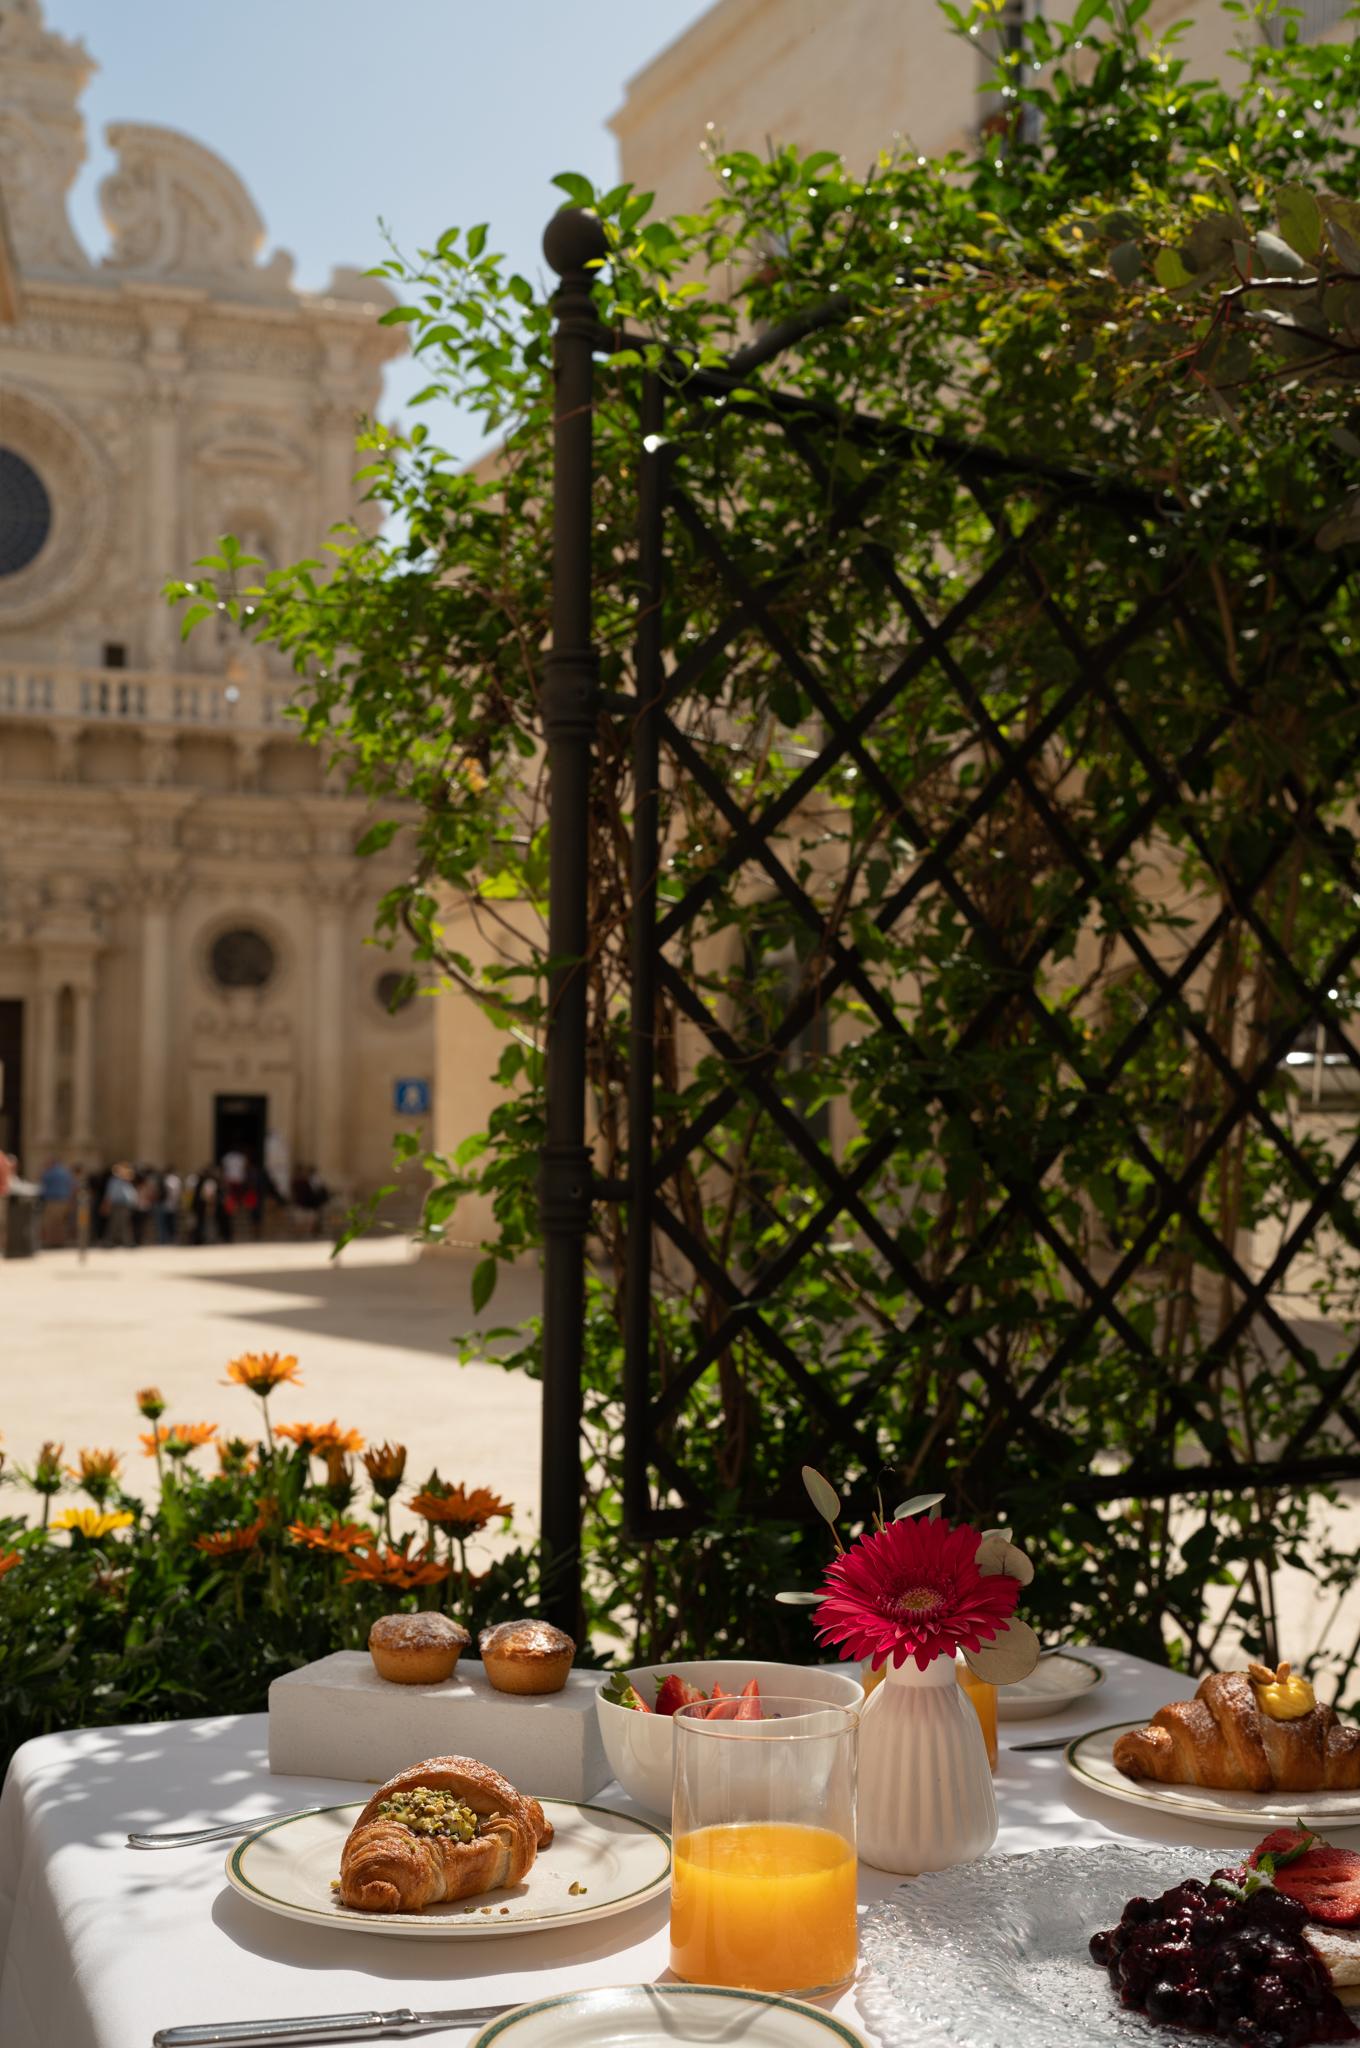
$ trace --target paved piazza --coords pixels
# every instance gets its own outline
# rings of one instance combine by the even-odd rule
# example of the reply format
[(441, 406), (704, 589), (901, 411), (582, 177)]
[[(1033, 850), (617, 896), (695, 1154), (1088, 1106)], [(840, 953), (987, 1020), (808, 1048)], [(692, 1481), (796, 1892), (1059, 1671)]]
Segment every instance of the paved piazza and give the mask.
[[(274, 1420), (336, 1420), (374, 1442), (387, 1438), (409, 1446), (408, 1475), (420, 1480), (436, 1465), (448, 1480), (490, 1485), (515, 1504), (517, 1529), (537, 1521), (539, 1396), (537, 1383), (488, 1363), (458, 1365), (451, 1340), (472, 1322), (468, 1288), (475, 1256), (458, 1252), (418, 1257), (404, 1240), (353, 1244), (334, 1262), (327, 1244), (291, 1244), (93, 1251), (82, 1265), (74, 1251), (0, 1263), (0, 1325), (4, 1331), (0, 1418), (8, 1481), (14, 1464), (28, 1465), (45, 1437), (64, 1441), (68, 1457), (80, 1446), (113, 1446), (125, 1455), (130, 1490), (154, 1493), (154, 1467), (141, 1451), (134, 1390), (157, 1384), (168, 1399), (167, 1419), (218, 1422), (227, 1433), (257, 1434), (258, 1406), (246, 1392), (222, 1383), (226, 1361), (243, 1351), (266, 1349), (297, 1353), (304, 1385), (279, 1389), (270, 1408)], [(483, 1321), (508, 1324), (534, 1307), (537, 1274), (529, 1267), (503, 1279)], [(0, 1497), (12, 1509), (20, 1492), (10, 1483)]]

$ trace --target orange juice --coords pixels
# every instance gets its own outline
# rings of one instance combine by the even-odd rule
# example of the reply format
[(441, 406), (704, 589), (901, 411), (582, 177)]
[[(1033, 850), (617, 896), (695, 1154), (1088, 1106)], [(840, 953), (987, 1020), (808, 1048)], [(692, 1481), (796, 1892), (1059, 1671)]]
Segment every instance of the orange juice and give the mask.
[(676, 1837), (672, 1884), (671, 1967), (682, 1980), (781, 1992), (808, 1991), (845, 1983), (856, 1967), (856, 1856), (850, 1844), (832, 1830), (790, 1823), (750, 1822), (701, 1828)]
[(998, 1761), (997, 1691), (995, 1686), (977, 1678), (961, 1657), (955, 1666), (958, 1681), (977, 1713), (982, 1728), (990, 1766), (994, 1772)]

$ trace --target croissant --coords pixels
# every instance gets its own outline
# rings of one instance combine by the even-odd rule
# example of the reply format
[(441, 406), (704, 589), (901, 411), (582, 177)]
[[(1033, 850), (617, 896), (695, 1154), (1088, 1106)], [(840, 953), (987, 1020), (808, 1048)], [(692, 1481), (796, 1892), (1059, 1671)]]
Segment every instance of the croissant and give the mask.
[[(1311, 1688), (1282, 1664), (1276, 1673), (1265, 1667), (1211, 1674), (1202, 1681), (1193, 1700), (1161, 1707), (1145, 1729), (1120, 1736), (1114, 1744), (1113, 1762), (1126, 1777), (1261, 1794), (1360, 1789), (1360, 1728), (1339, 1724), (1334, 1710), (1313, 1700)], [(1260, 1695), (1267, 1687), (1275, 1695), (1288, 1685), (1294, 1689), (1289, 1718), (1277, 1717), (1264, 1709)]]
[(410, 1912), (475, 1896), (521, 1882), (554, 1833), (538, 1801), (524, 1796), (491, 1768), (466, 1757), (441, 1757), (414, 1766), (387, 1781), (369, 1800), (351, 1830), (342, 1850), (339, 1895), (341, 1904), (367, 1912)]

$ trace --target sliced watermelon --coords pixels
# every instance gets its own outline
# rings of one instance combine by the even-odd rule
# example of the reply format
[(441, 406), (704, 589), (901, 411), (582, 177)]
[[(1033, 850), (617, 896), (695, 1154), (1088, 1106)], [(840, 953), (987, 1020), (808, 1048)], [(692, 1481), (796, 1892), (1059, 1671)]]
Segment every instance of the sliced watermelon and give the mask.
[(700, 1702), (706, 1699), (702, 1689), (683, 1680), (678, 1674), (670, 1673), (659, 1681), (654, 1711), (661, 1715), (673, 1715), (679, 1707)]

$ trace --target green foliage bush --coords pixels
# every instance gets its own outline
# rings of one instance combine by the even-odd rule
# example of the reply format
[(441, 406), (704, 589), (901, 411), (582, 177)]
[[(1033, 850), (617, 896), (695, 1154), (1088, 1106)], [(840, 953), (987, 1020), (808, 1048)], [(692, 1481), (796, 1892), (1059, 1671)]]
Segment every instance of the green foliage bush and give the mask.
[[(969, 152), (939, 162), (887, 151), (862, 175), (830, 153), (716, 154), (712, 204), (680, 220), (655, 219), (649, 194), (556, 181), (606, 226), (599, 317), (628, 341), (601, 368), (596, 420), (596, 630), (606, 691), (633, 681), (639, 370), (658, 370), (671, 393), (675, 463), (695, 519), (667, 567), (665, 644), (699, 679), (682, 706), (686, 743), (748, 814), (787, 794), (821, 729), (798, 662), (811, 663), (846, 716), (912, 645), (899, 603), (857, 573), (857, 550), (876, 546), (929, 621), (958, 606), (1012, 530), (950, 467), (951, 444), (1069, 465), (1158, 497), (1164, 531), (1097, 516), (1065, 523), (1040, 559), (1044, 591), (1001, 590), (957, 644), (958, 669), (925, 665), (872, 735), (878, 770), (903, 798), (897, 821), (847, 761), (789, 820), (779, 850), (821, 933), (735, 857), (733, 817), (697, 775), (664, 786), (662, 903), (711, 876), (705, 919), (674, 941), (676, 979), (730, 1023), (754, 1072), (788, 1006), (815, 987), (830, 944), (852, 943), (913, 1027), (909, 1057), (861, 984), (841, 988), (814, 1039), (776, 1072), (784, 1106), (853, 1167), (877, 1151), (871, 1207), (924, 1274), (951, 1281), (948, 1316), (920, 1315), (856, 1226), (789, 1271), (764, 1319), (833, 1405), (874, 1386), (871, 1419), (839, 1469), (864, 1515), (874, 1491), (951, 1478), (958, 1507), (1015, 1523), (1040, 1558), (1039, 1621), (1200, 1665), (1216, 1654), (1205, 1594), (1217, 1585), (1249, 1648), (1276, 1653), (1273, 1584), (1292, 1560), (1343, 1592), (1355, 1568), (1326, 1538), (1327, 1488), (1216, 1490), (1178, 1518), (1157, 1498), (1075, 1507), (1074, 1480), (1125, 1466), (1154, 1434), (1182, 1461), (1271, 1457), (1312, 1416), (1325, 1367), (1276, 1360), (1234, 1322), (1234, 1281), (1187, 1213), (1143, 1246), (1116, 1325), (1084, 1326), (1059, 1237), (1088, 1264), (1134, 1245), (1152, 1187), (1189, 1166), (1231, 1098), (1222, 1071), (1287, 1029), (1351, 923), (1354, 598), (1346, 586), (1306, 637), (1236, 533), (1244, 522), (1303, 531), (1298, 577), (1313, 592), (1351, 531), (1346, 463), (1360, 445), (1352, 375), (1360, 334), (1356, 44), (1260, 40), (1245, 17), (1246, 83), (1236, 92), (1191, 76), (1170, 35), (1141, 40), (1146, 1), (1084, 0), (1072, 24), (1031, 22), (998, 71), (1006, 112)], [(295, 662), (303, 731), (340, 754), (382, 813), (366, 844), (408, 838), (411, 876), (383, 904), (379, 931), (410, 933), (431, 982), (479, 1004), (506, 1033), (495, 1113), (447, 1159), (430, 1156), (426, 1229), (437, 1236), (471, 1188), (493, 1197), (496, 1221), (473, 1287), (483, 1309), (501, 1264), (535, 1250), (547, 853), (537, 711), (551, 568), (551, 308), (472, 228), (387, 269), (434, 399), (470, 409), (500, 452), (482, 471), (459, 472), (425, 426), (367, 434), (369, 494), (395, 518), (385, 535), (339, 534), (327, 560), (265, 575), (229, 541), (178, 586), (187, 629), (219, 606)], [(826, 1419), (746, 1332), (726, 1338), (669, 1423), (663, 1504), (708, 1503), (672, 1540), (633, 1541), (621, 1518), (621, 1219), (601, 1207), (586, 1326), (590, 1618), (652, 1656), (732, 1647), (802, 1653), (808, 1624), (770, 1596), (816, 1575), (822, 1541), (798, 1511), (799, 1462), (829, 1463)], [(722, 1272), (748, 1283), (821, 1201), (804, 1149), (694, 1033), (673, 987), (657, 1007), (659, 1145), (722, 1095), (704, 1158), (676, 1165), (665, 1190), (702, 1261), (659, 1260), (652, 1342), (664, 1386), (727, 1315)], [(912, 872), (921, 847), (951, 833), (1008, 745), (1044, 727), (1070, 678), (1070, 653), (1042, 595), (1108, 637), (1155, 585), (1172, 544), (1190, 596), (1212, 623), (1212, 658), (1177, 630), (1131, 650), (1118, 679), (1123, 713), (1059, 722), (1038, 774), (1058, 835), (1013, 797), (954, 838), (953, 877), (889, 932), (875, 913)], [(591, 1105), (600, 1170), (625, 1173), (631, 814), (626, 730), (603, 724), (592, 820)], [(1281, 1065), (1260, 1090), (1283, 1144), (1245, 1127), (1194, 1176), (1195, 1213), (1221, 1240), (1290, 1226), (1332, 1153)], [(1074, 866), (1135, 818), (1145, 773), (1135, 739), (1174, 761), (1231, 691), (1264, 677), (1258, 698), (1186, 776), (1151, 845), (1116, 870), (1078, 920), (1066, 910)], [(874, 459), (851, 434), (812, 434), (815, 464), (771, 428), (762, 394), (777, 384), (832, 419), (858, 413), (921, 435), (851, 531), (839, 511)], [(747, 632), (707, 666), (696, 655), (727, 603), (704, 527), (755, 581), (793, 552), (801, 573), (768, 601), (789, 658)], [(1342, 1197), (1316, 1236), (1306, 1307), (1353, 1331), (1358, 1219)], [(1139, 985), (1130, 936), (1165, 960), (1213, 925), (1189, 1033)], [(802, 334), (726, 405), (687, 390), (687, 372), (792, 319)], [(1020, 951), (1053, 918), (1068, 923), (1036, 983), (1042, 1031), (969, 921), (969, 902)], [(1295, 966), (1283, 974), (1231, 880), (1288, 839), (1259, 913)], [(1005, 1182), (1048, 1156), (1045, 1235), (1006, 1207)], [(1005, 1432), (994, 1389), (1037, 1395), (1046, 1448)], [(1142, 1015), (1147, 1024), (1099, 1113), (1072, 1113)], [(538, 1371), (537, 1328), (505, 1332), (507, 1369)], [(1349, 960), (1334, 977), (1339, 1027), (1360, 998)], [(1004, 515), (1023, 527), (1038, 501), (1010, 485)], [(985, 6), (955, 24), (986, 41), (1000, 14)], [(1070, 1339), (1068, 1370), (1048, 1388), (1045, 1363)], [(1329, 1658), (1343, 1687), (1356, 1652)]]
[[(515, 1550), (473, 1571), (467, 1552), (489, 1505), (432, 1477), (423, 1484), (468, 1511), (462, 1537), (427, 1521), (424, 1534), (392, 1541), (391, 1510), (398, 1482), (380, 1475), (366, 1508), (356, 1504), (368, 1481), (353, 1436), (327, 1425), (292, 1443), (264, 1426), (258, 1442), (158, 1422), (159, 1397), (149, 1389), (137, 1398), (148, 1421), (147, 1444), (159, 1430), (160, 1497), (153, 1508), (124, 1487), (114, 1453), (81, 1452), (76, 1466), (62, 1465), (62, 1446), (47, 1444), (22, 1479), (43, 1496), (41, 1521), (0, 1513), (0, 1774), (12, 1750), (29, 1737), (68, 1728), (264, 1710), (272, 1678), (342, 1648), (364, 1648), (372, 1621), (383, 1612), (442, 1605), (473, 1633), (489, 1622), (535, 1609), (539, 1587), (533, 1554)], [(387, 1470), (405, 1461), (400, 1445), (388, 1451)], [(204, 1453), (219, 1469), (201, 1471), (193, 1460)], [(79, 1504), (53, 1506), (69, 1493)]]

